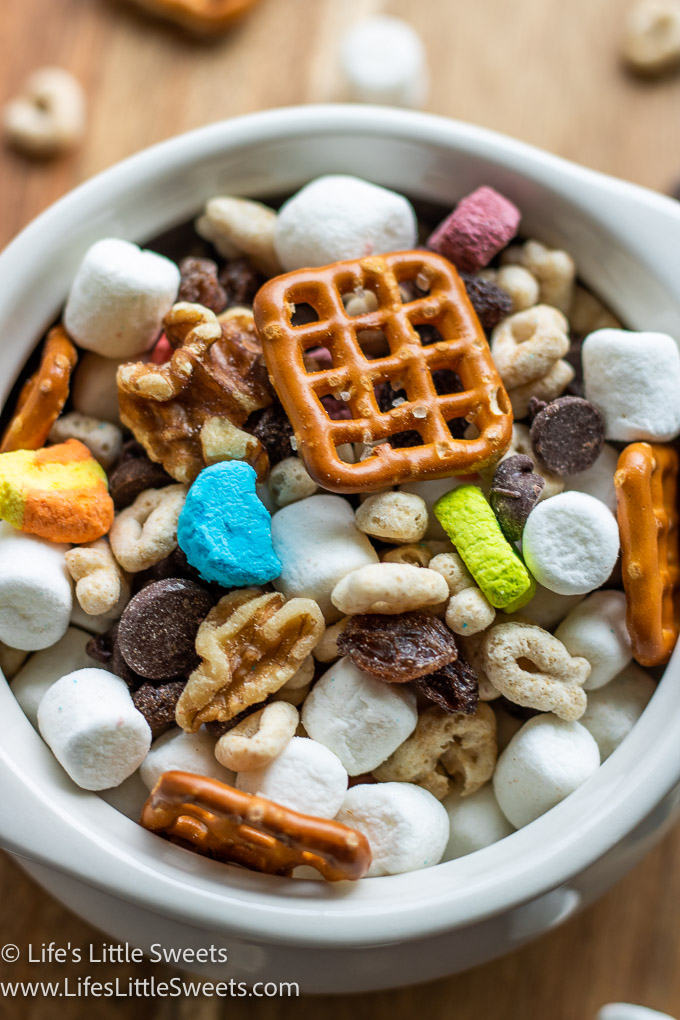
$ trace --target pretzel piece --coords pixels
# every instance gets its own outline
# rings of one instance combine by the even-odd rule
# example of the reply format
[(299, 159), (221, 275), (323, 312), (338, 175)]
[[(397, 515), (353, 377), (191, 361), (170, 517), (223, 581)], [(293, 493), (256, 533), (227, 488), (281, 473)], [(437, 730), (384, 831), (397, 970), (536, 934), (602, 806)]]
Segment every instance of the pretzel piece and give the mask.
[(230, 27), (233, 21), (248, 11), (257, 0), (133, 0), (136, 5), (152, 13), (170, 20), (195, 34), (206, 35), (221, 32)]
[(678, 524), (678, 452), (670, 446), (640, 442), (627, 446), (619, 457), (615, 480), (617, 499), (617, 514), (621, 538), (623, 583), (627, 599), (627, 624), (633, 647), (634, 658), (643, 666), (660, 665), (668, 661), (678, 638), (680, 621), (680, 558)]
[(61, 326), (56, 326), (49, 333), (44, 346), (40, 365), (36, 373), (28, 379), (22, 388), (15, 412), (5, 432), (0, 445), (0, 452), (10, 452), (22, 449), (35, 450), (44, 446), (51, 428), (61, 413), (69, 394), (70, 377), (77, 361), (76, 349)]
[(314, 868), (328, 881), (357, 880), (365, 875), (371, 863), (371, 851), (366, 837), (360, 832), (335, 821), (305, 815), (258, 796), (240, 791), (214, 779), (178, 771), (163, 773), (142, 809), (141, 824), (147, 829), (206, 856), (228, 863), (235, 863), (263, 873), (290, 876), (297, 866), (308, 865)]
[[(474, 472), (497, 461), (511, 441), (512, 410), (482, 330), (456, 269), (445, 259), (431, 252), (415, 251), (376, 256), (314, 269), (302, 269), (270, 280), (258, 291), (254, 306), (255, 321), (269, 373), (295, 431), (299, 451), (311, 476), (326, 489), (339, 492), (380, 489), (406, 482)], [(342, 298), (353, 291), (369, 291), (376, 295), (377, 308), (353, 317), (347, 314)], [(387, 381), (406, 392), (406, 400), (382, 413), (373, 387)], [(386, 356), (369, 359), (362, 350), (359, 338), (372, 332), (384, 332), (391, 352)], [(307, 350), (321, 346), (331, 351), (332, 367), (308, 372), (302, 359)], [(320, 398), (337, 394), (350, 408), (351, 418), (331, 421)], [(373, 448), (369, 456), (353, 465), (338, 456), (339, 445), (359, 442)], [(432, 374), (443, 370), (457, 374), (462, 388), (456, 392), (438, 394)], [(455, 439), (447, 423), (462, 418), (477, 425), (477, 439)], [(310, 304), (319, 320), (296, 327), (290, 324), (295, 304)], [(414, 281), (427, 294), (403, 303), (398, 285)], [(435, 327), (441, 338), (424, 345), (415, 326)], [(400, 445), (412, 431), (418, 432), (422, 445)], [(401, 433), (398, 443), (389, 441)]]

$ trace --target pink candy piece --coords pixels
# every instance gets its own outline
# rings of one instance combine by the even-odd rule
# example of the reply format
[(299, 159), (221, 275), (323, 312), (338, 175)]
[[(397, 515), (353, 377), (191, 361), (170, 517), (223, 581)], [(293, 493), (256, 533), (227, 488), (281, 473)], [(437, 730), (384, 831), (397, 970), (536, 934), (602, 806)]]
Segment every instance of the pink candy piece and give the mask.
[(153, 349), (150, 357), (150, 361), (155, 364), (163, 364), (170, 360), (174, 352), (172, 347), (163, 332)]
[(504, 248), (517, 233), (521, 215), (518, 208), (491, 187), (482, 186), (461, 200), (456, 208), (434, 231), (428, 239), (427, 247), (446, 257), (462, 272), (475, 272), (485, 267), (498, 252)]

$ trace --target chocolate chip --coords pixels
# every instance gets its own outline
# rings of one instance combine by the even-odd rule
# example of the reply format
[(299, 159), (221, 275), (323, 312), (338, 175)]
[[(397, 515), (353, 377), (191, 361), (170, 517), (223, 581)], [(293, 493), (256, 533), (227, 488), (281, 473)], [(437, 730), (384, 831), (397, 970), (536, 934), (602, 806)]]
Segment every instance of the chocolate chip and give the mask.
[(195, 650), (195, 638), (199, 627), (213, 606), (214, 600), (206, 589), (191, 581), (180, 578), (171, 578), (150, 584), (135, 595), (128, 604), (120, 620), (117, 637), (119, 647), (129, 667), (141, 675), (152, 680), (172, 679), (185, 676), (198, 665), (199, 659)]
[(247, 258), (236, 258), (228, 261), (219, 275), (219, 282), (226, 293), (227, 307), (242, 306), (251, 306), (256, 293), (264, 281), (262, 276), (252, 265)]
[(140, 444), (134, 441), (125, 444), (119, 463), (109, 475), (109, 492), (117, 510), (121, 510), (132, 504), (139, 494), (147, 489), (164, 487), (173, 483), (174, 479), (166, 473), (162, 466), (151, 461)]
[(199, 304), (218, 314), (227, 307), (227, 294), (218, 279), (218, 265), (212, 260), (207, 258), (193, 257), (186, 257), (179, 264), (181, 279), (177, 301)]
[(605, 423), (603, 417), (596, 407), (582, 397), (564, 396), (553, 401), (538, 412), (534, 418), (531, 427), (531, 438), (532, 448), (540, 465), (557, 475), (568, 475), (580, 473), (592, 466), (602, 450), (605, 437)]
[(134, 705), (145, 718), (151, 729), (154, 740), (175, 725), (175, 708), (187, 681), (181, 680), (158, 686), (146, 682), (133, 693), (132, 698)]
[(461, 277), (464, 283), (468, 297), (476, 313), (483, 328), (487, 332), (491, 332), (501, 320), (508, 316), (512, 310), (512, 301), (508, 293), (493, 282), (482, 279), (476, 276), (463, 273)]
[[(172, 578), (180, 578), (193, 581), (202, 584), (199, 572), (189, 564), (183, 551), (178, 546), (174, 551), (145, 570), (133, 574), (131, 579), (133, 595), (151, 583)], [(208, 587), (203, 583), (202, 587)]]
[(489, 496), (490, 503), (505, 537), (512, 543), (520, 539), (527, 519), (539, 499), (545, 484), (544, 479), (533, 471), (534, 466), (530, 457), (518, 454), (501, 461), (494, 474)]
[(478, 679), (474, 670), (459, 651), (457, 659), (445, 665), (433, 673), (413, 680), (413, 686), (429, 699), (449, 713), (475, 714), (479, 699)]

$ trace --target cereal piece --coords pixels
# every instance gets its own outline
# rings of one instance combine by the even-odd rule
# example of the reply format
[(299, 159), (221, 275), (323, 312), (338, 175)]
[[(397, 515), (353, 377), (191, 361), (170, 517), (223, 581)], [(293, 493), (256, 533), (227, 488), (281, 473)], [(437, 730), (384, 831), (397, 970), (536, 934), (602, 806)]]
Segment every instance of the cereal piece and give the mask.
[(511, 202), (492, 188), (484, 185), (463, 198), (452, 213), (442, 221), (428, 239), (427, 246), (450, 260), (461, 271), (473, 273), (485, 267), (516, 235), (521, 217), (519, 209)]
[(560, 640), (538, 627), (522, 623), (500, 623), (488, 631), (483, 642), (483, 651), (485, 671), (492, 685), (513, 703), (545, 711), (553, 711), (559, 718), (572, 721), (581, 717), (585, 711), (587, 699), (583, 687), (591, 672), (590, 663), (584, 658), (571, 656)]
[(638, 720), (655, 691), (656, 686), (652, 678), (634, 663), (630, 663), (621, 673), (605, 686), (589, 693), (587, 709), (580, 721), (597, 741), (602, 762), (620, 745)]
[(348, 175), (327, 175), (310, 182), (285, 203), (279, 211), (275, 231), (275, 248), (283, 270), (290, 271), (305, 267), (325, 266), (345, 259), (359, 259), (369, 255), (406, 250), (414, 247), (417, 239), (417, 225), (414, 210), (406, 198), (395, 192)]
[(130, 590), (128, 582), (114, 557), (108, 542), (104, 538), (65, 552), (65, 562), (71, 578), (76, 582), (75, 594), (83, 611), (93, 616), (106, 614), (111, 617), (120, 616), (130, 597)]
[(570, 654), (584, 657), (591, 664), (591, 672), (583, 688), (589, 691), (597, 689), (607, 684), (630, 663), (632, 656), (631, 642), (626, 626), (626, 597), (621, 591), (595, 591), (570, 611), (555, 632), (555, 637), (562, 642)]
[(338, 642), (342, 633), (348, 624), (351, 617), (345, 617), (337, 622), (327, 627), (323, 635), (313, 651), (314, 659), (319, 662), (326, 663), (332, 662), (340, 658), (341, 654), (338, 647)]
[(127, 362), (127, 358), (113, 359), (87, 350), (81, 356), (72, 381), (71, 392), (73, 408), (76, 412), (92, 417), (96, 417), (120, 425), (120, 418), (116, 380), (118, 368)]
[(565, 489), (584, 492), (603, 502), (612, 512), (616, 514), (616, 488), (614, 482), (614, 477), (617, 466), (619, 451), (609, 444), (605, 443), (598, 458), (592, 466), (587, 470), (570, 476), (565, 479)]
[(440, 574), (427, 568), (419, 568), (408, 564), (378, 563), (361, 567), (342, 577), (331, 593), (331, 602), (342, 614), (371, 613), (383, 613), (392, 614), (403, 613), (440, 603), (448, 597), (448, 586)]
[(632, 641), (633, 655), (643, 666), (661, 665), (667, 661), (677, 641), (679, 629), (680, 561), (678, 526), (678, 454), (673, 448), (640, 443), (626, 447), (620, 456), (615, 479), (618, 506), (617, 514), (621, 537), (623, 582), (627, 600), (627, 626)]
[(416, 544), (409, 544), (401, 545), (382, 554), (381, 557), (381, 562), (398, 563), (404, 563), (422, 567), (427, 567), (432, 559), (433, 554), (423, 542)]
[(545, 377), (555, 365), (569, 350), (568, 322), (558, 309), (541, 304), (505, 318), (494, 330), (491, 339), (491, 353), (502, 380), (509, 391)]
[(40, 650), (53, 645), (62, 638), (68, 628), (72, 606), (72, 589), (64, 560), (65, 546), (53, 544), (23, 532), (18, 532), (7, 523), (0, 521), (0, 639), (11, 647), (23, 650)]
[(204, 469), (190, 488), (178, 522), (178, 542), (190, 565), (194, 566), (205, 580), (216, 582), (226, 588), (266, 583), (279, 576), (282, 566), (272, 547), (270, 515), (255, 493), (256, 474), (252, 467), (242, 462), (221, 462)]
[(622, 323), (603, 305), (597, 297), (578, 284), (574, 289), (571, 305), (568, 312), (569, 321), (571, 326), (572, 332), (582, 337), (597, 330), (605, 328), (620, 328)]
[(237, 591), (223, 597), (200, 626), (196, 639), (196, 651), (203, 661), (191, 675), (177, 707), (177, 722), (187, 731), (194, 732), (205, 722), (213, 720), (227, 721), (252, 704), (257, 704), (282, 687), (294, 674), (320, 638), (324, 628), (323, 618), (317, 605), (311, 599), (293, 599), (286, 601), (280, 593), (264, 594), (253, 588)]
[(433, 673), (415, 679), (413, 683), (417, 691), (449, 713), (461, 713), (469, 716), (476, 712), (479, 700), (479, 685), (475, 671), (459, 652), (458, 658), (441, 667)]
[(408, 612), (390, 616), (383, 614), (361, 614), (350, 617), (338, 639), (337, 646), (341, 655), (347, 655), (359, 669), (389, 683), (401, 683), (433, 673), (457, 658), (457, 646), (452, 634), (437, 618), (422, 612)]
[(114, 508), (107, 490), (106, 476), (101, 466), (94, 460), (86, 446), (73, 438), (63, 443), (37, 451), (21, 450), (0, 454), (0, 516), (14, 527), (57, 543), (85, 543), (94, 541), (109, 531), (113, 520)]
[(360, 775), (373, 770), (392, 754), (396, 749), (414, 730), (417, 720), (416, 699), (412, 691), (404, 687), (384, 683), (360, 671), (346, 656), (335, 664), (316, 682), (302, 708), (302, 722), (309, 736), (323, 744), (337, 755), (350, 776)]
[(281, 264), (275, 250), (274, 239), (278, 215), (274, 210), (260, 203), (248, 199), (224, 196), (213, 198), (207, 202), (203, 215), (196, 222), (196, 231), (203, 238), (213, 243), (219, 254), (228, 259), (244, 255), (248, 256), (252, 263), (268, 277), (281, 273)]
[(360, 531), (387, 542), (409, 543), (418, 542), (423, 538), (427, 530), (428, 520), (427, 507), (421, 497), (410, 493), (389, 491), (372, 495), (360, 505), (355, 514), (356, 524)]
[(85, 650), (90, 638), (87, 633), (74, 627), (69, 627), (57, 643), (31, 655), (14, 677), (11, 684), (12, 693), (33, 726), (37, 729), (38, 707), (47, 690), (61, 677), (69, 673), (92, 665), (92, 660)]
[(347, 791), (348, 775), (338, 757), (324, 745), (310, 738), (293, 736), (280, 753), (266, 765), (252, 770), (239, 772), (236, 782), (237, 789), (265, 797), (283, 806), (317, 817), (333, 818), (341, 808)]
[(159, 686), (147, 683), (142, 684), (132, 695), (133, 703), (139, 712), (143, 715), (150, 727), (152, 734), (152, 739), (156, 740), (170, 729), (175, 726), (175, 717), (176, 705), (185, 685), (185, 680), (168, 682)]
[(418, 108), (424, 104), (429, 84), (426, 54), (422, 39), (411, 25), (401, 19), (378, 14), (365, 17), (347, 29), (340, 42), (340, 64), (350, 97), (353, 101), (411, 108)]
[(140, 767), (140, 776), (147, 789), (152, 790), (166, 772), (179, 771), (213, 779), (232, 786), (236, 778), (234, 772), (224, 767), (215, 756), (216, 741), (204, 728), (195, 733), (187, 733), (175, 726), (153, 742), (145, 760)]
[(272, 541), (275, 553), (281, 564), (281, 573), (274, 581), (275, 587), (289, 597), (302, 597), (315, 599), (329, 623), (337, 620), (341, 614), (331, 602), (331, 593), (340, 579), (350, 572), (366, 565), (378, 562), (377, 554), (367, 537), (356, 528), (353, 509), (346, 499), (333, 495), (318, 494), (284, 508), (273, 515), (271, 526)]
[(465, 285), (467, 295), (470, 300), (484, 330), (489, 333), (504, 319), (512, 312), (512, 301), (507, 292), (491, 280), (463, 273), (461, 277)]
[(453, 542), (471, 574), (492, 606), (499, 608), (511, 606), (519, 608), (519, 600), (531, 593), (531, 578), (520, 558), (504, 537), (492, 509), (486, 501), (480, 488), (472, 485), (464, 485), (439, 498), (433, 510)]
[(512, 314), (523, 311), (539, 303), (540, 293), (538, 282), (529, 270), (519, 265), (506, 265), (497, 270), (488, 268), (481, 271), (478, 278), (494, 284), (506, 293), (510, 299), (511, 305), (508, 313)]
[[(181, 280), (177, 297), (178, 302), (201, 305), (218, 315), (227, 307), (227, 295), (218, 278), (218, 266), (212, 259), (193, 257), (186, 257), (179, 264)], [(171, 355), (171, 350), (168, 354), (168, 360)]]
[(453, 778), (464, 796), (472, 794), (492, 777), (497, 756), (495, 715), (488, 705), (480, 702), (474, 715), (452, 714), (438, 707), (431, 707), (421, 713), (414, 733), (396, 749), (389, 759), (373, 771), (378, 782), (412, 782), (426, 789), (441, 801), (450, 791)]
[(638, 73), (653, 76), (663, 74), (677, 67), (680, 62), (680, 5), (674, 0), (636, 0), (628, 11), (625, 19), (622, 46), (623, 57), (630, 67)]
[(115, 516), (109, 535), (110, 544), (115, 557), (124, 570), (134, 572), (146, 569), (171, 553), (177, 546), (177, 524), (186, 496), (186, 488), (181, 485), (171, 485), (161, 489), (152, 489), (142, 492), (131, 505)]
[(529, 270), (539, 283), (541, 303), (552, 306), (567, 314), (571, 305), (575, 279), (575, 262), (567, 252), (560, 250), (552, 250), (535, 240), (529, 240), (522, 246), (512, 247), (506, 250), (500, 258), (503, 265), (520, 265)]
[(512, 825), (518, 828), (525, 826), (556, 805), (580, 786), (598, 770), (600, 757), (596, 742), (585, 727), (577, 722), (564, 721), (551, 714), (543, 714), (531, 719), (522, 726), (499, 757), (493, 779), (493, 787), (499, 806)]
[(77, 146), (84, 136), (86, 115), (84, 90), (76, 78), (66, 70), (58, 67), (45, 67), (32, 73), (25, 82), (20, 95), (6, 103), (3, 113), (3, 132), (7, 141), (17, 149), (31, 156), (50, 157), (69, 151)]
[(464, 590), (475, 587), (475, 583), (460, 556), (455, 551), (436, 554), (430, 561), (429, 568), (441, 573), (447, 582), (450, 595), (455, 595)]
[(441, 859), (449, 834), (448, 817), (445, 810), (427, 791), (407, 783), (386, 783), (353, 786), (347, 793), (338, 820), (364, 833), (370, 845), (373, 859), (367, 876), (397, 875), (436, 865)]
[(680, 353), (674, 339), (669, 334), (608, 329), (602, 329), (588, 335), (583, 343), (582, 354), (586, 397), (601, 411), (605, 419), (607, 439), (625, 441), (647, 440), (663, 442), (675, 439), (680, 433), (680, 405), (676, 399), (680, 386)]
[(523, 534), (523, 552), (528, 568), (539, 583), (550, 590), (563, 595), (588, 593), (606, 582), (615, 566), (619, 550), (619, 532), (615, 518), (600, 501), (583, 493), (570, 491), (558, 495), (539, 503), (528, 517)]
[[(296, 732), (299, 722), (299, 715), (295, 707), (285, 702), (273, 702), (248, 716), (222, 736), (217, 742), (214, 752), (217, 759), (223, 766), (236, 772), (243, 772), (261, 769), (271, 763), (285, 748)], [(246, 789), (250, 792), (260, 792), (240, 784), (239, 788)], [(278, 799), (272, 795), (271, 799)]]
[(125, 444), (119, 463), (109, 475), (109, 490), (116, 510), (121, 510), (131, 505), (144, 490), (151, 489), (158, 489), (172, 484), (173, 480), (161, 466), (149, 460), (142, 445), (133, 440)]
[(38, 371), (26, 381), (22, 387), (14, 413), (4, 433), (0, 447), (2, 453), (20, 450), (35, 450), (43, 446), (69, 395), (69, 381), (77, 360), (77, 352), (61, 327), (57, 326), (51, 330), (46, 339)]
[(540, 466), (558, 475), (570, 475), (584, 472), (593, 466), (603, 448), (605, 435), (605, 421), (599, 410), (588, 401), (576, 396), (563, 396), (540, 408), (533, 419), (530, 432), (533, 451)]
[(511, 542), (518, 542), (521, 538), (527, 518), (539, 500), (545, 484), (544, 479), (533, 471), (534, 464), (530, 457), (523, 455), (515, 455), (502, 460), (495, 471), (489, 494), (489, 501), (505, 537)]
[(108, 471), (118, 459), (121, 453), (123, 442), (121, 430), (112, 423), (75, 412), (71, 412), (58, 418), (50, 430), (48, 440), (53, 443), (61, 443), (71, 438), (79, 440), (88, 448), (97, 461)]
[(476, 587), (470, 587), (452, 596), (448, 601), (445, 618), (447, 627), (456, 634), (463, 635), (473, 635), (487, 629), (494, 621), (496, 613), (494, 608), (480, 589)]
[(153, 344), (161, 331), (163, 317), (170, 310), (178, 291), (180, 276), (177, 266), (167, 258), (150, 251), (143, 251), (136, 245), (124, 240), (111, 238), (97, 241), (86, 253), (76, 274), (64, 311), (64, 326), (70, 337), (82, 348), (113, 358), (134, 357), (148, 350)]
[(160, 581), (147, 585), (129, 602), (120, 620), (117, 636), (120, 649), (129, 667), (138, 674), (153, 680), (162, 680), (186, 675), (196, 667), (200, 661), (195, 649), (195, 641), (199, 627), (212, 608), (215, 601), (205, 589), (191, 581), (175, 578)]
[(50, 687), (41, 701), (38, 711), (38, 722), (41, 735), (72, 780), (86, 790), (103, 790), (118, 785), (138, 768), (148, 753), (151, 741), (151, 731), (145, 719), (136, 709), (123, 680), (102, 669), (86, 668), (65, 675)]
[(304, 815), (213, 780), (180, 772), (163, 774), (142, 811), (141, 824), (149, 830), (215, 859), (239, 864), (260, 872), (290, 876), (298, 865), (312, 865), (328, 881), (357, 880), (367, 873), (372, 859), (367, 839), (361, 833), (337, 822)]
[(462, 797), (458, 791), (454, 791), (445, 798), (443, 805), (448, 812), (450, 827), (450, 837), (443, 855), (443, 860), (453, 860), (474, 852), (501, 840), (512, 833), (514, 829), (503, 814), (496, 800), (492, 786), (488, 784), (469, 797)]
[(290, 457), (282, 460), (272, 468), (268, 481), (269, 491), (276, 506), (280, 508), (308, 497), (317, 492), (318, 486), (309, 475), (302, 461), (297, 457)]

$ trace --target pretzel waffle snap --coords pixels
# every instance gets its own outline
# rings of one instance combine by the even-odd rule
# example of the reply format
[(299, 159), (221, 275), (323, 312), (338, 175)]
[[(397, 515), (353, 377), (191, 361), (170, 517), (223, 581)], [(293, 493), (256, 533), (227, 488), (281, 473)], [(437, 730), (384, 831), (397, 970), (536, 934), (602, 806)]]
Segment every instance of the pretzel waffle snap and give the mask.
[(633, 647), (633, 655), (642, 666), (655, 666), (667, 662), (678, 638), (680, 615), (680, 561), (678, 523), (678, 454), (672, 447), (640, 442), (627, 446), (619, 457), (615, 480), (617, 495), (617, 514), (621, 538), (623, 579), (627, 600), (627, 624)]
[[(293, 426), (300, 453), (311, 476), (323, 487), (339, 492), (377, 489), (419, 479), (472, 473), (497, 461), (510, 443), (513, 412), (490, 353), (488, 344), (456, 270), (448, 261), (431, 252), (413, 251), (370, 257), (320, 268), (299, 270), (270, 280), (258, 292), (254, 306), (255, 319), (270, 376)], [(351, 318), (344, 309), (342, 296), (360, 289), (373, 291), (378, 302), (376, 310)], [(391, 353), (371, 360), (363, 353), (358, 335), (365, 331), (383, 331)], [(319, 345), (330, 350), (333, 366), (321, 371), (306, 371), (303, 352)], [(385, 382), (406, 394), (404, 401), (384, 412), (380, 410), (374, 388)], [(320, 398), (327, 395), (339, 396), (350, 408), (351, 418), (331, 421)], [(342, 461), (336, 448), (346, 443), (366, 443), (369, 455), (354, 465)], [(439, 370), (450, 370), (460, 381), (459, 392), (438, 394), (432, 374)], [(447, 423), (458, 418), (475, 424), (480, 434), (477, 439), (456, 439)], [(298, 303), (312, 306), (319, 321), (296, 327), (290, 321)], [(402, 301), (399, 285), (414, 281), (429, 293), (410, 301)], [(416, 330), (418, 324), (436, 328), (440, 338), (425, 346)], [(405, 433), (417, 433), (410, 445), (390, 443), (390, 439)]]
[(147, 829), (207, 856), (269, 874), (290, 875), (295, 867), (305, 864), (314, 867), (327, 881), (358, 880), (367, 872), (371, 862), (371, 853), (367, 839), (363, 834), (338, 822), (304, 815), (261, 797), (239, 791), (214, 779), (179, 771), (170, 771), (161, 776), (142, 810), (141, 823)]
[(231, 25), (233, 21), (246, 12), (257, 0), (131, 0), (139, 7), (170, 20), (195, 33), (204, 34), (223, 31)]

